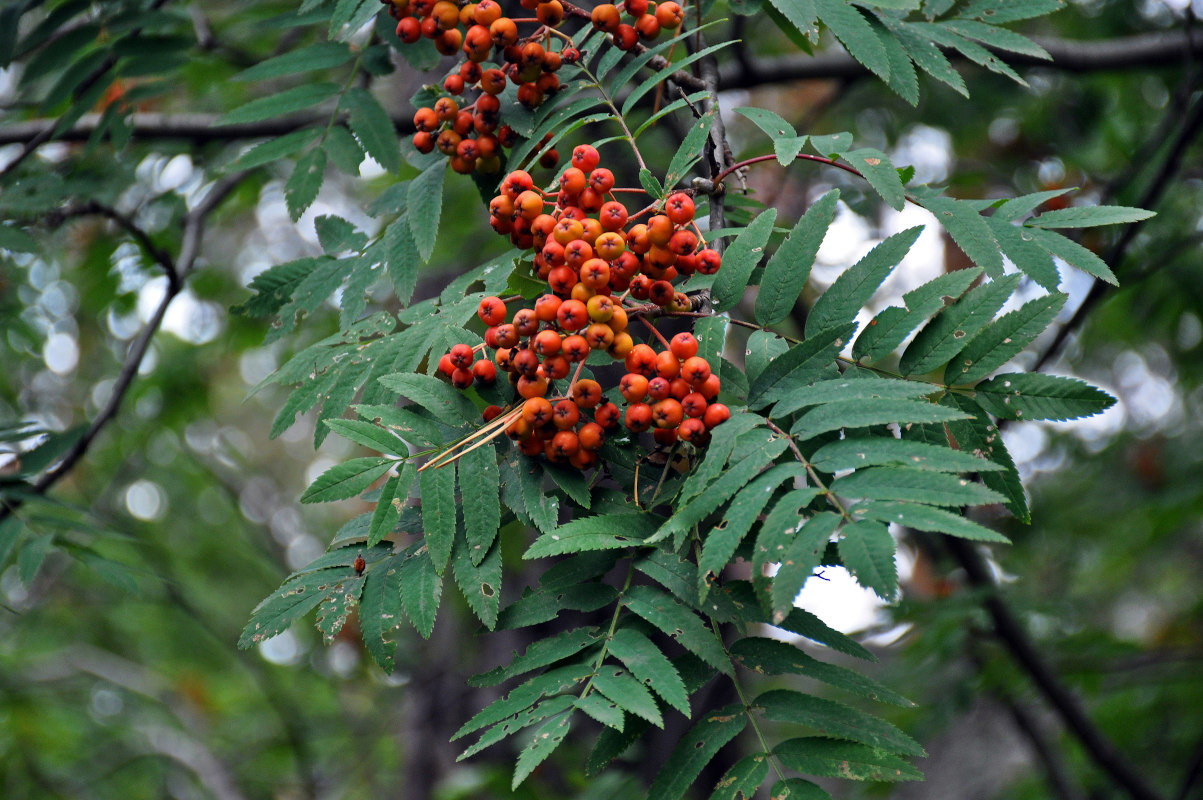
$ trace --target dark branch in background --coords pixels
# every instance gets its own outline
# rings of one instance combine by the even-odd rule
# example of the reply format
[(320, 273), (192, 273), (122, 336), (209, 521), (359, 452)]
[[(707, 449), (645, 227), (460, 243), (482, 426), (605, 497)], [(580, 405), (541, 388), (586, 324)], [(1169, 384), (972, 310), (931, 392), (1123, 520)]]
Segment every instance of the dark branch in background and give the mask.
[[(1154, 209), (1169, 186), (1178, 174), (1186, 149), (1199, 135), (1203, 127), (1203, 94), (1195, 98), (1193, 107), (1183, 123), (1155, 177), (1137, 203), (1141, 208)], [(1072, 316), (1057, 332), (1054, 338), (1041, 354), (1031, 369), (1032, 373), (1038, 371), (1057, 355), (1071, 334), (1075, 333), (1098, 303), (1108, 292), (1109, 285), (1095, 279), (1089, 292)], [(1128, 224), (1120, 238), (1103, 259), (1117, 275), (1121, 273), (1120, 266), (1144, 221)]]
[(945, 537), (946, 547), (966, 573), (970, 585), (984, 594), (983, 606), (991, 617), (995, 634), (1015, 660), (1024, 670), (1070, 731), (1081, 744), (1096, 766), (1111, 777), (1134, 800), (1161, 800), (1161, 796), (1145, 782), (1141, 775), (1091, 721), (1078, 700), (1061, 682), (1041, 656), (1035, 645), (1003, 599), (984, 559), (972, 543), (952, 537)]
[[(175, 260), (158, 261), (168, 276), (168, 285), (163, 298), (152, 316), (131, 345), (107, 401), (86, 430), (56, 466), (46, 472), (33, 484), (28, 494), (42, 496), (71, 471), (84, 456), (101, 430), (114, 419), (135, 377), (152, 340), (161, 325), (170, 304), (183, 288), (186, 278), (195, 264), (206, 219), (228, 196), (246, 174), (241, 172), (218, 181), (199, 205), (185, 216), (184, 232), (179, 254)], [(0, 524), (21, 507), (23, 500), (17, 497), (3, 501), (0, 505)], [(98, 209), (97, 213), (111, 216), (105, 211), (111, 211), (120, 225), (136, 228), (131, 221), (114, 211)], [(150, 244), (151, 252), (163, 253), (143, 233), (134, 237), (144, 244)]]
[[(1184, 53), (1203, 57), (1203, 41), (1193, 41), (1186, 33), (1177, 31), (1086, 42), (1059, 40), (1038, 40), (1054, 58), (1049, 61), (1008, 53), (1005, 59), (1012, 66), (1030, 66), (1072, 72), (1080, 72), (1181, 66)], [(329, 114), (305, 114), (247, 124), (212, 127), (216, 115), (192, 114), (133, 113), (129, 119), (133, 136), (140, 139), (181, 139), (196, 142), (236, 141), (277, 136), (311, 125), (328, 123)], [(814, 57), (800, 56), (741, 60), (723, 65), (718, 71), (718, 83), (724, 90), (746, 88), (775, 83), (860, 77), (870, 74), (858, 63), (844, 53), (824, 53)], [(22, 143), (33, 150), (50, 139), (56, 120), (33, 120), (0, 127), (0, 145)], [(86, 141), (101, 123), (99, 114), (87, 114), (68, 130), (54, 138), (59, 141)], [(694, 91), (707, 88), (703, 79), (682, 72), (673, 77), (679, 86)], [(399, 133), (413, 133), (412, 120), (400, 116), (393, 119)]]

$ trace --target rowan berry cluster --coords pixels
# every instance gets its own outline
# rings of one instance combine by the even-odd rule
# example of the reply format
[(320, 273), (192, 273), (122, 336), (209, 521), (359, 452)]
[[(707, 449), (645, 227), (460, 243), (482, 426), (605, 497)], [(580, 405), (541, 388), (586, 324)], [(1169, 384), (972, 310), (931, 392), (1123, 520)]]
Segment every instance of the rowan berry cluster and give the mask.
[[(563, 64), (575, 64), (581, 56), (571, 37), (558, 30), (566, 15), (566, 6), (559, 0), (521, 0), (521, 7), (535, 12), (535, 17), (506, 17), (498, 0), (486, 0), (461, 5), (451, 0), (382, 0), (397, 21), (396, 36), (409, 45), (424, 37), (432, 40), (437, 50), (444, 55), (463, 54), (464, 62), (442, 82), (444, 93), (432, 105), (419, 108), (415, 114), (413, 144), (418, 151), (428, 154), (436, 148), (450, 158), (452, 168), (461, 173), (494, 173), (500, 171), (502, 148), (512, 148), (519, 138), (512, 128), (502, 123), (502, 93), (511, 85), (516, 86), (516, 102), (534, 110), (561, 88), (559, 72)], [(679, 28), (685, 14), (677, 2), (660, 2), (652, 13), (648, 0), (626, 0), (622, 8), (608, 3), (597, 6), (592, 13), (593, 26), (610, 33), (614, 45), (627, 51), (641, 38), (654, 39), (662, 30)], [(540, 165), (549, 169), (558, 163), (559, 156), (553, 147), (540, 157)], [(621, 22), (623, 11), (635, 21), (634, 25)], [(518, 26), (535, 26), (525, 36)], [(583, 17), (585, 13), (568, 3), (568, 8)], [(470, 90), (475, 97), (463, 97)]]
[[(510, 316), (505, 301), (492, 296), (482, 300), (477, 315), (487, 325), (483, 349), (493, 349), (493, 359), (477, 358), (473, 347), (458, 344), (440, 360), (440, 369), (459, 389), (495, 379), (499, 368), (508, 372), (524, 405), (506, 431), (529, 456), (544, 453), (550, 460), (570, 463), (582, 469), (594, 464), (605, 435), (623, 423), (635, 434), (650, 430), (659, 445), (682, 440), (698, 446), (707, 442), (710, 429), (729, 418), (729, 409), (717, 401), (721, 382), (698, 352), (697, 338), (685, 331), (666, 341), (645, 318), (650, 333), (664, 345), (660, 353), (647, 343), (636, 343), (628, 327), (632, 319), (656, 310), (689, 311), (692, 301), (672, 285), (676, 278), (698, 272), (713, 274), (722, 264), (718, 252), (700, 246), (692, 197), (679, 191), (635, 214), (634, 219), (655, 211), (644, 223), (636, 223), (614, 196), (614, 177), (591, 144), (574, 148), (571, 165), (563, 174), (558, 192), (542, 192), (525, 171), (510, 172), (490, 206), (492, 226), (524, 249), (535, 249), (534, 269), (550, 290)], [(617, 388), (627, 405), (625, 413), (605, 398), (597, 380), (579, 377), (591, 351), (603, 351), (627, 368)], [(554, 383), (569, 378), (567, 393), (555, 398)], [(486, 420), (501, 412), (492, 406)]]

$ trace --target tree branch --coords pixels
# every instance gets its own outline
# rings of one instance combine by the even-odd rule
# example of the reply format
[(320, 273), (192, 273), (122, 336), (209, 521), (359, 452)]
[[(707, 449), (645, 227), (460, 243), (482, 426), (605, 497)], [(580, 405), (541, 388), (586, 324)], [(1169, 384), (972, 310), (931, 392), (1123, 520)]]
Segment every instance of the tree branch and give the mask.
[[(38, 496), (43, 495), (66, 475), (84, 456), (101, 430), (114, 419), (135, 377), (152, 340), (162, 324), (168, 307), (184, 286), (186, 277), (194, 267), (205, 222), (209, 214), (224, 201), (246, 173), (239, 173), (222, 179), (213, 186), (204, 200), (185, 217), (183, 238), (179, 255), (174, 261), (159, 262), (168, 275), (168, 286), (161, 301), (148, 321), (130, 347), (107, 401), (84, 433), (67, 452), (57, 465), (43, 474), (27, 493)], [(0, 524), (20, 508), (24, 501), (20, 496), (0, 502)]]
[(983, 605), (991, 617), (995, 634), (1017, 663), (1029, 676), (1034, 684), (1100, 770), (1108, 775), (1134, 800), (1161, 800), (1161, 795), (1145, 783), (1144, 779), (1115, 746), (1091, 721), (1077, 698), (1062, 684), (1005, 602), (983, 558), (971, 543), (951, 537), (945, 537), (946, 546), (968, 577), (970, 585), (984, 593)]
[[(1203, 41), (1195, 41), (1182, 30), (1085, 42), (1059, 39), (1036, 39), (1053, 57), (1052, 62), (1008, 52), (1004, 58), (1011, 66), (1028, 66), (1070, 72), (1125, 70), (1180, 66), (1186, 57), (1203, 57)], [(253, 123), (213, 127), (216, 115), (193, 113), (169, 114), (150, 112), (130, 115), (133, 136), (142, 139), (180, 139), (196, 142), (238, 141), (277, 136), (311, 125), (328, 123), (329, 115), (303, 114)], [(718, 85), (725, 90), (804, 80), (820, 80), (868, 76), (868, 71), (844, 52), (830, 52), (812, 56), (793, 56), (742, 60), (726, 64), (718, 71)], [(49, 140), (57, 121), (41, 119), (16, 123), (0, 129), (0, 145), (18, 143), (36, 147)], [(85, 114), (75, 125), (55, 138), (60, 141), (86, 141), (100, 124), (100, 114)], [(677, 84), (692, 91), (706, 88), (705, 81), (682, 71), (672, 77)], [(398, 115), (393, 120), (399, 134), (413, 133), (412, 119)]]

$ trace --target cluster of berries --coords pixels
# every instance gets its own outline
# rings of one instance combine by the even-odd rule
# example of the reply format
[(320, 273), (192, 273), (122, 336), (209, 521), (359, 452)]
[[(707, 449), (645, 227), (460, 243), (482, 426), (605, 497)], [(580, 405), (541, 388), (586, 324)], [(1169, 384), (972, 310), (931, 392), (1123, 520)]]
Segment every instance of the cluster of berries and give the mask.
[[(535, 109), (560, 89), (560, 66), (575, 64), (581, 57), (571, 37), (557, 30), (568, 12), (560, 0), (521, 0), (522, 8), (535, 11), (535, 17), (506, 17), (498, 0), (485, 0), (461, 5), (451, 0), (382, 0), (397, 23), (396, 34), (403, 43), (412, 44), (425, 36), (441, 54), (465, 56), (457, 71), (445, 77), (442, 96), (431, 106), (420, 107), (414, 115), (414, 147), (425, 154), (437, 149), (449, 157), (453, 170), (465, 174), (475, 171), (491, 175), (501, 169), (501, 148), (512, 148), (519, 138), (512, 128), (502, 123), (502, 93), (511, 85), (516, 85), (516, 100), (528, 109)], [(626, 51), (634, 47), (639, 38), (655, 38), (661, 30), (679, 28), (685, 15), (678, 2), (659, 2), (652, 13), (648, 0), (627, 0), (621, 7), (636, 24), (623, 23), (619, 7), (608, 3), (597, 6), (591, 15), (594, 27), (610, 33), (613, 44)], [(551, 148), (540, 157), (540, 165), (548, 169), (558, 164), (559, 154)], [(523, 36), (518, 25), (535, 25), (532, 31)], [(586, 13), (569, 4), (569, 9), (582, 17)], [(477, 94), (472, 98), (462, 98), (469, 89)]]
[[(628, 50), (634, 47), (639, 38), (650, 40), (656, 38), (662, 30), (675, 30), (684, 22), (684, 10), (679, 4), (670, 0), (657, 3), (653, 11), (648, 0), (625, 0), (621, 12), (618, 6), (606, 3), (598, 5), (593, 9), (591, 17), (594, 27), (612, 35), (611, 39), (615, 46), (623, 50)], [(622, 10), (633, 19), (634, 25), (622, 22)]]
[[(477, 314), (487, 327), (484, 346), (494, 351), (492, 359), (481, 357), (467, 344), (455, 345), (438, 366), (457, 388), (495, 381), (498, 368), (507, 371), (523, 402), (521, 414), (509, 422), (507, 432), (527, 455), (545, 454), (552, 461), (571, 463), (582, 469), (594, 464), (605, 435), (623, 424), (636, 434), (650, 430), (659, 445), (681, 440), (700, 446), (709, 439), (709, 430), (729, 418), (729, 409), (717, 401), (721, 383), (708, 362), (698, 355), (698, 342), (690, 332), (678, 333), (669, 343), (647, 322), (647, 326), (665, 346), (661, 353), (645, 343), (636, 343), (628, 329), (631, 318), (659, 309), (689, 311), (690, 299), (672, 286), (674, 278), (700, 271), (710, 275), (721, 266), (721, 256), (709, 247), (699, 250), (692, 197), (677, 192), (634, 216), (658, 210), (647, 222), (630, 225), (626, 208), (613, 198), (614, 179), (591, 144), (576, 147), (553, 201), (548, 201), (525, 171), (510, 172), (490, 206), (494, 228), (525, 249), (534, 248), (534, 268), (551, 290), (509, 317), (505, 301), (493, 296), (482, 300)], [(624, 413), (605, 397), (598, 381), (579, 377), (591, 351), (603, 351), (627, 368), (617, 388), (628, 405)], [(552, 399), (554, 381), (570, 379), (566, 395)], [(492, 420), (502, 409), (490, 406), (485, 420)]]

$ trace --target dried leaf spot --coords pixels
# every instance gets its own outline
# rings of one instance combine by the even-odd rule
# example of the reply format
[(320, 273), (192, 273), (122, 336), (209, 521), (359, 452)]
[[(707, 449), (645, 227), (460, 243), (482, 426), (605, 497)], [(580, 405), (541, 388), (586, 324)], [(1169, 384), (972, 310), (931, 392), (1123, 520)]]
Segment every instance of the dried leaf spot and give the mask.
[(963, 330), (956, 330), (953, 334), (954, 338), (959, 339), (966, 337), (966, 332)]
[(493, 597), (495, 593), (495, 589), (491, 584), (487, 583), (481, 583), (481, 590), (482, 594), (486, 597)]
[(871, 166), (877, 166), (881, 164), (881, 159), (874, 157), (869, 157), (865, 159), (865, 163)]

